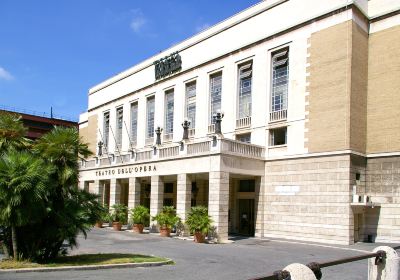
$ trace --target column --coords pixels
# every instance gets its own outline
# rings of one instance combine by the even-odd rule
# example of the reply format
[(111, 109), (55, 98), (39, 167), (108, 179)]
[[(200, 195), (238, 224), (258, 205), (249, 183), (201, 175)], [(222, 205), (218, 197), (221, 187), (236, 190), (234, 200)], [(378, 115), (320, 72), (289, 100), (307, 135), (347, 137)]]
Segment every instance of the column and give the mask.
[(262, 176), (261, 177), (257, 177), (255, 183), (255, 208), (256, 206), (255, 213), (255, 237), (263, 237), (264, 235), (264, 216), (265, 186), (265, 178), (266, 177)]
[[(177, 214), (181, 219), (183, 224), (186, 219), (191, 206), (191, 181), (189, 175), (185, 174), (178, 174), (177, 177)], [(188, 229), (187, 231), (185, 227), (182, 234), (187, 235), (189, 234)]]
[(128, 202), (128, 206), (129, 208), (133, 208), (139, 205), (140, 205), (140, 191), (141, 187), (140, 180), (139, 178), (131, 177), (133, 178), (129, 178), (129, 187)]
[(83, 180), (82, 180), (80, 181), (79, 182), (79, 188), (80, 190), (84, 190), (85, 188), (85, 183), (87, 183)]
[(114, 178), (110, 180), (110, 207), (112, 207), (112, 205), (120, 203), (120, 200), (121, 188), (117, 179)]
[(216, 228), (216, 235), (218, 242), (223, 242), (228, 240), (228, 222), (229, 200), (229, 173), (217, 171), (218, 172), (209, 172), (209, 198), (208, 211), (213, 221), (213, 224)]
[[(157, 175), (158, 176), (151, 176), (151, 184), (150, 205), (150, 213), (151, 217), (153, 217), (159, 213), (162, 210), (163, 202), (164, 185), (163, 182), (162, 177)], [(151, 221), (150, 223), (150, 227), (152, 232), (156, 232), (158, 231), (156, 221)]]

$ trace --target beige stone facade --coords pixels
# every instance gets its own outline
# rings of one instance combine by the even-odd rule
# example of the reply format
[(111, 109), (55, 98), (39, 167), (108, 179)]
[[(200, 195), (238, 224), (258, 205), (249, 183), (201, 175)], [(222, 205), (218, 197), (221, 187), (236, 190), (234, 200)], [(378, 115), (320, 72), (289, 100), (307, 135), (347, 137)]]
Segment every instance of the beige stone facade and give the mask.
[[(400, 15), (390, 1), (364, 0), (354, 1), (334, 0), (325, 5), (316, 0), (307, 1), (307, 10), (301, 0), (279, 1), (264, 1), (157, 55), (90, 89), (88, 112), (82, 115), (80, 134), (97, 155), (81, 162), (81, 187), (98, 194), (103, 204), (123, 203), (132, 208), (140, 204), (150, 208), (151, 216), (157, 215), (165, 205), (175, 206), (183, 222), (192, 206), (205, 205), (216, 226), (210, 235), (223, 242), (232, 234), (270, 238), (282, 238), (336, 244), (350, 244), (361, 241), (400, 242), (400, 234), (400, 124), (398, 116), (400, 105)], [(180, 70), (161, 79), (154, 79), (154, 60), (166, 57), (171, 53), (179, 54), (183, 64)], [(219, 134), (212, 115), (220, 111), (224, 113)], [(195, 124), (187, 128), (187, 138), (183, 139), (183, 120), (190, 117)], [(164, 128), (159, 135), (160, 144), (154, 131), (157, 126)], [(150, 229), (157, 231), (157, 225), (151, 221)], [(167, 94), (173, 101), (167, 104)], [(297, 13), (300, 8), (307, 13)], [(288, 16), (282, 17), (283, 10)]]

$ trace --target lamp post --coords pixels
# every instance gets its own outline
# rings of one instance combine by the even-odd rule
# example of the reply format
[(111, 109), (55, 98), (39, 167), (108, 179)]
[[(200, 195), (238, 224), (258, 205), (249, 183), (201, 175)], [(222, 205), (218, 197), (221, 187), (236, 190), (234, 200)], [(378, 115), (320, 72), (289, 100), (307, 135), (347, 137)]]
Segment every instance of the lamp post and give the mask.
[(155, 130), (156, 136), (156, 145), (161, 145), (161, 134), (163, 130), (159, 125)]
[(222, 134), (221, 127), (222, 118), (224, 117), (224, 113), (220, 112), (222, 111), (217, 111), (217, 112), (213, 114), (213, 118), (215, 122), (215, 134)]
[(189, 132), (188, 131), (191, 123), (189, 119), (185, 119), (182, 124), (183, 130), (183, 136), (182, 140), (186, 140), (190, 137), (187, 136), (189, 136)]

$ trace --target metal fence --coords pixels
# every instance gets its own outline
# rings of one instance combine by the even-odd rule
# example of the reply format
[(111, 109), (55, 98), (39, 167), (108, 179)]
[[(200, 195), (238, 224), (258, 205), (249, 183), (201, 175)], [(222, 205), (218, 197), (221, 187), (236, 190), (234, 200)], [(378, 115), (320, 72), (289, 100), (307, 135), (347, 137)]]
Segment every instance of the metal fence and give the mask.
[[(323, 268), (357, 261), (366, 259), (375, 258), (374, 262), (376, 266), (377, 265), (382, 264), (386, 261), (386, 251), (380, 250), (374, 253), (358, 255), (358, 256), (344, 258), (331, 261), (323, 262), (312, 262), (306, 265), (314, 274), (317, 280), (323, 279), (323, 274), (321, 270)], [(257, 278), (253, 278), (249, 280), (291, 280), (292, 278), (289, 271), (285, 270), (279, 270), (270, 275), (266, 276)], [(395, 247), (391, 247), (395, 250), (399, 250), (400, 246)], [(392, 280), (397, 280), (396, 278)]]

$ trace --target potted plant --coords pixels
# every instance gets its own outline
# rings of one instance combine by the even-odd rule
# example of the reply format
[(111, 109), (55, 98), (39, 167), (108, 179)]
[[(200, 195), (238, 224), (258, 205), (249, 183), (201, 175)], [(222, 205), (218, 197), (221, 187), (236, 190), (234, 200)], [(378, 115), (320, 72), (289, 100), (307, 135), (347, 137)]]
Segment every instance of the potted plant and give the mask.
[(144, 226), (148, 221), (150, 217), (149, 209), (147, 207), (140, 205), (139, 205), (134, 208), (130, 209), (130, 221), (132, 225), (133, 223), (133, 231), (137, 233), (143, 233), (143, 230)]
[(198, 206), (196, 207), (192, 207), (190, 213), (189, 211), (188, 216), (185, 223), (186, 223), (190, 231), (194, 233), (194, 241), (198, 243), (204, 243), (205, 239), (205, 237), (210, 229), (212, 225), (212, 220), (208, 214), (208, 210), (206, 207), (202, 206)]
[(113, 224), (112, 222), (113, 228), (114, 230), (121, 231), (122, 225), (127, 223), (127, 210), (128, 210), (127, 206), (126, 206), (122, 204), (115, 204), (111, 207), (112, 209), (110, 214)]
[(152, 218), (153, 221), (157, 221), (157, 222), (160, 227), (160, 235), (164, 237), (169, 237), (171, 232), (172, 227), (180, 220), (178, 216), (176, 215), (176, 211), (173, 206), (164, 206), (162, 210), (162, 211)]
[(98, 228), (102, 228), (104, 222), (108, 222), (110, 219), (110, 215), (108, 209), (106, 207), (102, 206), (100, 212), (100, 219), (96, 222), (95, 226)]

